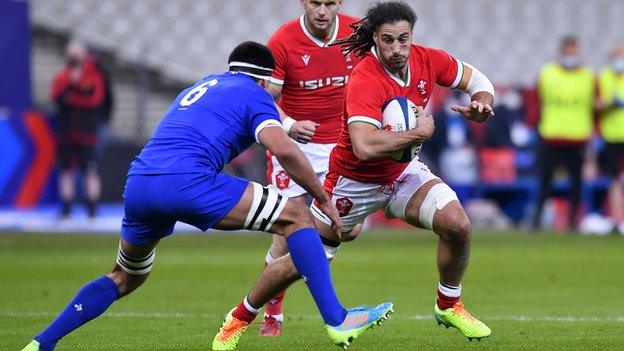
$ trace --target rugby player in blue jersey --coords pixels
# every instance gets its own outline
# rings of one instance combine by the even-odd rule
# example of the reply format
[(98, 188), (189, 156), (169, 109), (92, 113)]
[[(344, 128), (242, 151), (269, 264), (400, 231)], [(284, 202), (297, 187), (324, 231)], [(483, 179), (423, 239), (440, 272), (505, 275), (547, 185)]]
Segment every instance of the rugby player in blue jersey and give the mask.
[[(338, 236), (342, 226), (338, 214), (307, 159), (284, 132), (272, 98), (266, 90), (275, 62), (267, 46), (253, 42), (244, 42), (235, 48), (228, 59), (229, 71), (218, 75), (209, 75), (181, 93), (170, 106), (147, 144), (131, 165), (124, 193), (124, 215), (116, 264), (110, 272), (84, 285), (54, 321), (25, 347), (22, 351), (51, 351), (62, 337), (102, 314), (113, 302), (137, 289), (147, 278), (155, 260), (155, 248), (159, 240), (171, 234), (177, 221), (188, 223), (202, 230), (213, 228), (224, 230), (250, 229), (284, 235), (296, 268), (305, 281), (320, 311), (331, 339), (337, 345), (346, 346), (363, 331), (371, 327), (392, 312), (392, 303), (384, 303), (375, 307), (343, 308), (334, 291), (325, 254), (309, 210), (298, 202), (290, 202), (269, 187), (221, 173), (224, 166), (256, 140), (276, 156), (290, 176), (318, 201), (320, 209), (333, 221)], [(248, 324), (250, 310), (255, 312), (290, 281), (276, 276), (262, 289), (256, 285), (255, 290), (269, 290), (270, 294), (245, 298), (238, 307), (229, 312), (211, 346), (216, 350), (233, 350)]]

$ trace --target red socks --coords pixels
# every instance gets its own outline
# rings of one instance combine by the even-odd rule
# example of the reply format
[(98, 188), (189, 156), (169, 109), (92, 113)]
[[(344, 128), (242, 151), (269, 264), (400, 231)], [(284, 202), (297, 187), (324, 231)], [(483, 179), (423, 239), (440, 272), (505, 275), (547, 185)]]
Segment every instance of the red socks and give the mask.
[(461, 285), (457, 287), (439, 283), (437, 294), (438, 296), (437, 301), (437, 305), (440, 310), (444, 310), (452, 307), (456, 303), (460, 300), (461, 292), (462, 288)]
[(276, 316), (282, 314), (282, 305), (286, 291), (284, 289), (280, 292), (272, 299), (265, 305), (265, 313), (272, 316)]
[[(265, 304), (265, 314), (272, 316), (281, 316), (283, 312), (282, 308), (282, 304), (285, 296), (286, 290), (283, 290), (280, 292)], [(269, 264), (275, 260), (268, 251), (265, 260), (265, 268)]]
[(236, 319), (243, 321), (249, 324), (253, 321), (258, 314), (259, 310), (252, 307), (248, 302), (246, 296), (241, 303), (235, 309), (232, 314)]

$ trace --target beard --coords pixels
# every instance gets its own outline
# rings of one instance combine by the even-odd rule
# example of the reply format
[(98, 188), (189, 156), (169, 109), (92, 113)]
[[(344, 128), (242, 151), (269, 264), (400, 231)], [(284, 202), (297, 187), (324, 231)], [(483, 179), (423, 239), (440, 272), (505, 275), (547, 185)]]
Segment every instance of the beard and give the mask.
[(393, 55), (387, 61), (388, 65), (393, 71), (397, 72), (402, 70), (407, 66), (408, 60), (408, 56), (406, 55)]

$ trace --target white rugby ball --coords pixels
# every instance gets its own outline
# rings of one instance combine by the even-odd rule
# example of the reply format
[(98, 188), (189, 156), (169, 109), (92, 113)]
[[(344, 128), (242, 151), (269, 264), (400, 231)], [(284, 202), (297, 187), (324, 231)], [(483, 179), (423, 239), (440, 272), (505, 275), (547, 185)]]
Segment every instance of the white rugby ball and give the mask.
[[(419, 114), (416, 105), (411, 101), (404, 97), (396, 97), (386, 103), (386, 104), (383, 108), (383, 124), (382, 128), (387, 131), (398, 132), (406, 131), (417, 127)], [(398, 162), (403, 163), (409, 162), (417, 156), (423, 143), (416, 143), (404, 149), (396, 151), (392, 154), (392, 158)]]

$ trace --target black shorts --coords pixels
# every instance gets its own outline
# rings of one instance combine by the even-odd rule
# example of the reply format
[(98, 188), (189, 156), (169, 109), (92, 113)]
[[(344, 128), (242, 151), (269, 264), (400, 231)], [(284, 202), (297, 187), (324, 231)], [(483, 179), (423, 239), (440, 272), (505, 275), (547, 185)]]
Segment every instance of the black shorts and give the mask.
[(607, 143), (605, 150), (605, 160), (606, 164), (605, 167), (605, 171), (608, 175), (613, 177), (621, 174), (624, 170), (624, 143)]
[(95, 147), (91, 145), (81, 145), (69, 143), (59, 143), (57, 153), (59, 168), (62, 170), (70, 170), (77, 167), (82, 171), (85, 171), (89, 169), (97, 170), (97, 164), (95, 154)]

